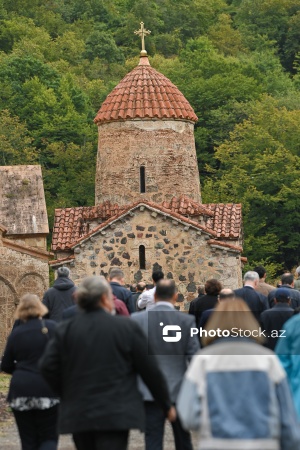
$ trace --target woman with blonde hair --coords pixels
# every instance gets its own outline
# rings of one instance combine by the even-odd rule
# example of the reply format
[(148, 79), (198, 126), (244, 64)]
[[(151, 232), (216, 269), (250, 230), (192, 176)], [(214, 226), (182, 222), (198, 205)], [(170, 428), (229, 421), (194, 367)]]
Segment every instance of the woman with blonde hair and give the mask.
[(12, 375), (8, 397), (9, 404), (14, 414), (18, 429), (23, 450), (57, 450), (58, 436), (56, 431), (58, 406), (59, 401), (48, 384), (41, 375), (38, 366), (39, 361), (51, 336), (53, 336), (56, 325), (53, 321), (42, 319), (48, 311), (36, 295), (28, 294), (22, 297), (16, 311), (16, 318), (21, 322), (12, 332), (8, 339), (1, 364), (1, 370)]
[(186, 373), (177, 402), (177, 410), (183, 425), (187, 429), (199, 430), (200, 434), (199, 450), (300, 450), (300, 430), (284, 370), (276, 356), (272, 351), (259, 345), (264, 339), (260, 332), (259, 325), (244, 301), (237, 299), (221, 302), (208, 321), (206, 330), (203, 331), (202, 340), (208, 346), (195, 355)]

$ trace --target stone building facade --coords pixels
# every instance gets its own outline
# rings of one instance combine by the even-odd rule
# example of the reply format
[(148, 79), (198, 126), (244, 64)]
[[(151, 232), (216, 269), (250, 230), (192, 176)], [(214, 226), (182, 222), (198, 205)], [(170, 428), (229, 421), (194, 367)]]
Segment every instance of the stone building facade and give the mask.
[(107, 275), (111, 267), (117, 266), (123, 269), (128, 283), (143, 281), (150, 282), (153, 269), (162, 268), (168, 278), (174, 278), (179, 288), (179, 307), (184, 310), (188, 308), (188, 302), (196, 296), (197, 285), (212, 277), (220, 279), (224, 286), (234, 288), (241, 285), (242, 246), (243, 242), (241, 204), (202, 204), (194, 137), (194, 124), (198, 120), (191, 106), (174, 84), (151, 67), (147, 57), (143, 55), (138, 66), (126, 76), (104, 101), (95, 119), (99, 134), (95, 192), (96, 206), (59, 209), (55, 211), (52, 247), (56, 254), (56, 260), (51, 262), (53, 269), (65, 264), (71, 268), (73, 279), (79, 282), (86, 275), (100, 274)]
[[(121, 267), (125, 273), (126, 279), (136, 283), (142, 280), (150, 280), (153, 269), (163, 269), (167, 277), (176, 280), (179, 290), (179, 302), (183, 308), (187, 307), (187, 303), (195, 297), (198, 283), (203, 283), (210, 277), (218, 278), (225, 287), (236, 287), (241, 284), (241, 266), (240, 247), (225, 243), (216, 240), (216, 232), (186, 218), (173, 213), (150, 202), (141, 201), (123, 211), (121, 215), (113, 217), (109, 220), (95, 227), (88, 235), (84, 236), (72, 245), (70, 254), (63, 263), (71, 268), (73, 279), (80, 280), (86, 276), (100, 274), (107, 276), (109, 269), (113, 266)], [(61, 264), (61, 261), (50, 262), (56, 267)]]
[(2, 166), (0, 170), (0, 280), (0, 351), (4, 349), (5, 342), (13, 324), (15, 310), (21, 296), (27, 293), (34, 293), (41, 297), (49, 285), (49, 268), (48, 264), (51, 254), (47, 251), (46, 240), (48, 232), (48, 222), (43, 185), (41, 166)]

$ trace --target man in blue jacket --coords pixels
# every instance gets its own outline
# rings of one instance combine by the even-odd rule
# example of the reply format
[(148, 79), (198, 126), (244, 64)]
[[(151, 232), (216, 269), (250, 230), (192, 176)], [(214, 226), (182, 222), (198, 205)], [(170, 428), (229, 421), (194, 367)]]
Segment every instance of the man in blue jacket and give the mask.
[(134, 302), (131, 291), (124, 287), (124, 273), (121, 269), (117, 268), (113, 268), (109, 273), (109, 279), (113, 294), (120, 300), (124, 302), (127, 308), (129, 313), (131, 314), (135, 311), (135, 307)]

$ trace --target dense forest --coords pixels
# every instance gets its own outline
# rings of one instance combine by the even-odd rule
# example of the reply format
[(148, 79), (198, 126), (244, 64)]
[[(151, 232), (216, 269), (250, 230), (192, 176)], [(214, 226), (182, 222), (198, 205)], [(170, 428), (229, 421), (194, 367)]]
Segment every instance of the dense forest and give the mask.
[(264, 263), (272, 276), (299, 263), (300, 227), (300, 0), (21, 0), (0, 0), (0, 165), (38, 163), (42, 164), (50, 224), (52, 225), (54, 208), (94, 204), (94, 176), (97, 141), (97, 129), (92, 120), (106, 96), (125, 74), (138, 63), (140, 42), (133, 32), (142, 20), (151, 32), (146, 45), (153, 66), (172, 80), (189, 100), (199, 118), (195, 131), (199, 167), (204, 202), (239, 202), (243, 203), (245, 249), (250, 265)]

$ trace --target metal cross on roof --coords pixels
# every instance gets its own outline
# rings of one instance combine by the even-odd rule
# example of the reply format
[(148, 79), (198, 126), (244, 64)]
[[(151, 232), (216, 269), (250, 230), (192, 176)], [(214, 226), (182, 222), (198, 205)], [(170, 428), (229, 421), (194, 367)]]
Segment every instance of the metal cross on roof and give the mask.
[(141, 37), (142, 45), (142, 49), (140, 53), (141, 56), (145, 56), (147, 55), (147, 51), (145, 49), (145, 36), (149, 35), (151, 32), (150, 30), (146, 30), (144, 27), (144, 23), (142, 22), (140, 23), (141, 27), (139, 30), (133, 32), (135, 33), (135, 34), (140, 36)]

